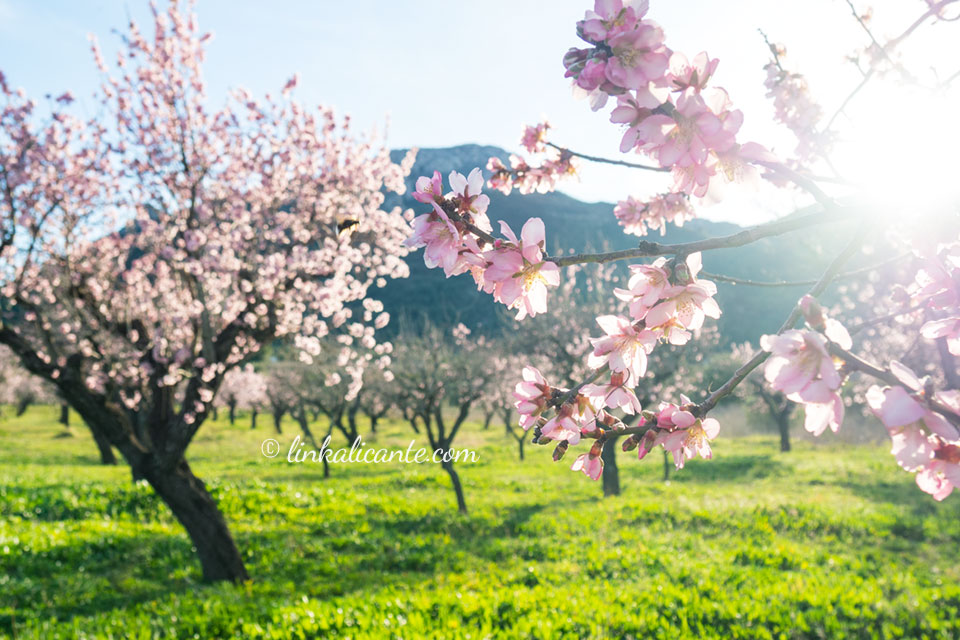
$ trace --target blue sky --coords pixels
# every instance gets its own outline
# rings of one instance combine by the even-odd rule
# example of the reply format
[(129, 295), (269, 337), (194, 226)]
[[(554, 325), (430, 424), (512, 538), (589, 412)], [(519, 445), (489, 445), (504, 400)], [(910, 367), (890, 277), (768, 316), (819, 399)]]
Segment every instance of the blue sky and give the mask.
[[(296, 96), (305, 103), (324, 103), (351, 114), (362, 128), (380, 126), (390, 117), (389, 146), (450, 146), (466, 142), (493, 144), (517, 151), (521, 126), (547, 116), (555, 127), (554, 140), (589, 153), (616, 157), (620, 133), (603, 112), (591, 113), (585, 102), (574, 100), (560, 62), (565, 49), (578, 44), (573, 25), (592, 4), (589, 0), (375, 1), (370, 2), (199, 0), (197, 10), (202, 29), (214, 32), (205, 69), (211, 100), (219, 103), (228, 89), (242, 85), (258, 93), (277, 90), (294, 71), (302, 77)], [(716, 80), (747, 115), (742, 137), (790, 152), (793, 138), (770, 123), (772, 111), (762, 85), (767, 52), (757, 28), (788, 45), (791, 66), (806, 73), (829, 113), (856, 82), (860, 74), (843, 59), (851, 47), (866, 42), (843, 0), (651, 0), (650, 16), (665, 28), (668, 46), (691, 55), (705, 49), (721, 61)], [(110, 28), (122, 27), (128, 16), (147, 23), (146, 0), (0, 0), (0, 66), (10, 82), (36, 96), (70, 90), (87, 105), (98, 78), (85, 36), (95, 33), (108, 53), (116, 39)], [(660, 190), (655, 176), (586, 167), (581, 182), (565, 185), (564, 190), (581, 199), (606, 201)], [(791, 197), (733, 193), (730, 201), (705, 212), (708, 217), (752, 223), (792, 205)], [(893, 34), (906, 18), (922, 12), (921, 0), (889, 0), (875, 4), (878, 35)], [(916, 39), (920, 50), (960, 64), (960, 38), (935, 40), (925, 36)]]

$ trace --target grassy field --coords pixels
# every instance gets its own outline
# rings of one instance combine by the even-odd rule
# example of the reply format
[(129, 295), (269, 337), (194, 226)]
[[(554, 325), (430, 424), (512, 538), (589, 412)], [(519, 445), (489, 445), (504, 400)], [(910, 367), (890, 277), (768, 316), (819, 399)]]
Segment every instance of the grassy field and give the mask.
[[(603, 500), (600, 485), (550, 462), (550, 450), (531, 446), (523, 464), (500, 429), (468, 429), (458, 445), (477, 448), (480, 461), (459, 465), (471, 514), (458, 515), (447, 476), (434, 464), (335, 465), (326, 481), (319, 465), (264, 458), (259, 444), (274, 431), (266, 418), (254, 432), (245, 419), (232, 428), (223, 421), (204, 426), (189, 453), (195, 470), (215, 491), (245, 557), (253, 582), (238, 586), (202, 584), (188, 538), (147, 486), (132, 484), (126, 467), (99, 467), (91, 437), (75, 426), (76, 437), (58, 439), (55, 409), (38, 406), (17, 420), (8, 409), (0, 423), (0, 636), (48, 638), (388, 638), (960, 638), (960, 495), (938, 504), (918, 490), (883, 447), (800, 446), (781, 455), (772, 436), (718, 440), (713, 462), (694, 462), (663, 484), (659, 455), (640, 463), (625, 453), (620, 461), (623, 496)], [(413, 435), (402, 423), (386, 423), (375, 445), (405, 447)], [(296, 432), (292, 422), (278, 438), (286, 448)]]

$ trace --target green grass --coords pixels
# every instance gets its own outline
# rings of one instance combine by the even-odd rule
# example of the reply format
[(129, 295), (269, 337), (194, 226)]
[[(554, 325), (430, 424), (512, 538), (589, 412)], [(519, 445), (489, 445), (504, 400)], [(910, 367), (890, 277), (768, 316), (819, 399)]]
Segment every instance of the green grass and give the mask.
[[(478, 448), (480, 461), (459, 466), (471, 514), (459, 516), (447, 476), (435, 464), (333, 465), (331, 479), (323, 480), (321, 465), (263, 458), (259, 443), (274, 432), (265, 416), (254, 433), (244, 418), (233, 428), (222, 421), (204, 426), (189, 453), (195, 471), (216, 491), (254, 580), (247, 585), (203, 585), (188, 538), (148, 487), (131, 483), (128, 469), (100, 467), (91, 437), (77, 426), (76, 437), (58, 439), (54, 408), (38, 407), (16, 420), (8, 409), (0, 423), (0, 634), (22, 638), (333, 638), (489, 638), (960, 638), (960, 495), (938, 504), (918, 490), (883, 447), (798, 446), (794, 452), (780, 455), (773, 438), (720, 439), (713, 462), (694, 461), (663, 484), (659, 455), (641, 463), (624, 453), (620, 461), (623, 496), (605, 500), (597, 483), (550, 461), (550, 448), (528, 447), (528, 461), (518, 463), (514, 444), (497, 429), (468, 428), (458, 445)], [(427, 445), (400, 423), (386, 423), (376, 446)], [(291, 422), (279, 440), (287, 446), (297, 430)]]

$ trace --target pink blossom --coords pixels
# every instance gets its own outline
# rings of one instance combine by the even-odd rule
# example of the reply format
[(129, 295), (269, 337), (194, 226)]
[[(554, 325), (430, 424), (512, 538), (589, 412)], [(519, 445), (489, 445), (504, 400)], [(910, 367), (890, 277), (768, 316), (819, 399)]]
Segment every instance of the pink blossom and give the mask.
[(530, 153), (541, 153), (546, 150), (545, 141), (546, 133), (550, 126), (546, 121), (533, 126), (525, 126), (521, 142), (522, 146)]
[(663, 445), (666, 450), (672, 452), (676, 468), (682, 469), (686, 460), (699, 456), (704, 459), (712, 459), (712, 452), (709, 442), (716, 438), (719, 433), (720, 426), (718, 420), (711, 418), (706, 418), (702, 420), (697, 419), (693, 424), (686, 428), (682, 428), (666, 434), (660, 438), (658, 443)]
[(955, 444), (947, 444), (939, 447), (935, 452), (934, 459), (919, 470), (916, 476), (916, 483), (920, 489), (932, 495), (935, 500), (941, 501), (951, 494), (954, 487), (960, 486), (960, 447)]
[(608, 383), (604, 384), (588, 384), (583, 387), (581, 392), (585, 396), (593, 399), (593, 407), (598, 411), (605, 407), (614, 408), (621, 408), (625, 413), (632, 415), (641, 411), (642, 407), (634, 392), (630, 387), (631, 383), (630, 378), (627, 372), (613, 372)]
[(614, 293), (620, 300), (630, 303), (630, 316), (637, 320), (643, 319), (650, 308), (660, 300), (662, 294), (670, 285), (670, 274), (666, 266), (668, 258), (657, 258), (651, 265), (630, 265), (631, 276), (629, 280), (627, 289), (615, 288)]
[(552, 392), (551, 388), (537, 368), (530, 366), (525, 366), (522, 371), (523, 382), (517, 383), (513, 394), (515, 401), (514, 405), (520, 414), (520, 425), (526, 430), (535, 425), (538, 418), (546, 408)]
[(511, 308), (518, 309), (517, 320), (547, 311), (547, 286), (559, 286), (559, 269), (555, 263), (543, 260), (543, 246), (545, 242), (545, 230), (541, 218), (532, 218), (525, 223), (519, 239), (505, 222), (501, 222), (501, 232), (509, 240), (483, 254), (489, 263), (485, 273), (485, 280), (493, 284), (493, 292), (496, 299)]
[(700, 280), (690, 284), (667, 287), (663, 292), (664, 299), (649, 310), (645, 317), (646, 324), (651, 329), (660, 327), (665, 329), (672, 325), (677, 325), (683, 329), (694, 330), (701, 328), (706, 317), (719, 318), (722, 312), (713, 297), (717, 291), (716, 286), (712, 281)]
[(555, 440), (568, 442), (572, 445), (578, 444), (581, 437), (580, 421), (582, 417), (576, 404), (568, 402), (563, 404), (552, 418), (548, 420), (541, 430), (542, 436)]
[(617, 107), (611, 111), (610, 122), (627, 125), (620, 146), (620, 151), (625, 153), (637, 146), (639, 135), (638, 127), (646, 118), (650, 117), (655, 109), (668, 99), (669, 93), (667, 89), (659, 89), (651, 85), (620, 95), (617, 99)]
[(610, 38), (607, 42), (612, 52), (605, 69), (608, 80), (619, 87), (626, 89), (638, 89), (662, 77), (669, 64), (669, 58), (667, 50), (663, 43), (664, 35), (659, 26), (649, 21), (641, 21), (633, 30), (622, 32)]
[(594, 43), (598, 43), (607, 39), (612, 36), (635, 28), (638, 20), (642, 18), (648, 10), (648, 0), (628, 0), (624, 2), (620, 0), (595, 0), (594, 10), (586, 12), (584, 20), (579, 23), (584, 39)]
[(929, 321), (921, 327), (921, 335), (926, 338), (931, 339), (945, 338), (947, 343), (948, 349), (951, 354), (960, 356), (960, 317), (945, 318), (947, 319)]
[(761, 347), (772, 355), (765, 368), (765, 377), (773, 387), (799, 402), (823, 402), (827, 400), (825, 392), (833, 391), (840, 386), (841, 379), (827, 350), (825, 338), (813, 332), (804, 330), (788, 330), (781, 334), (772, 336), (768, 335), (761, 338)]
[(489, 197), (481, 193), (484, 181), (480, 168), (473, 168), (467, 177), (455, 171), (451, 172), (449, 176), (450, 185), (453, 190), (451, 197), (457, 203), (459, 211), (462, 215), (472, 215), (469, 221), (485, 231), (493, 231), (485, 215), (489, 204)]
[(597, 480), (601, 477), (604, 465), (602, 458), (593, 456), (589, 453), (585, 453), (578, 456), (571, 467), (572, 471), (581, 471), (593, 480)]
[(434, 211), (416, 217), (413, 221), (413, 233), (404, 243), (407, 247), (414, 248), (425, 247), (424, 254), (424, 262), (428, 268), (441, 267), (447, 276), (456, 275), (462, 241), (461, 236), (452, 222)]
[[(426, 204), (433, 204), (443, 199), (443, 193), (442, 178), (439, 171), (434, 171), (432, 178), (424, 176), (419, 177), (416, 182), (415, 190), (412, 196), (416, 201)], [(437, 213), (444, 215), (441, 210)]]
[(698, 53), (691, 62), (681, 53), (675, 52), (670, 56), (669, 67), (669, 82), (674, 91), (681, 91), (690, 88), (700, 91), (704, 88), (719, 64), (719, 59), (710, 59), (706, 52)]
[(588, 366), (595, 369), (607, 364), (613, 372), (628, 372), (633, 380), (639, 380), (646, 373), (647, 355), (652, 351), (657, 339), (656, 334), (650, 330), (637, 328), (629, 319), (620, 316), (606, 315), (597, 318), (597, 322), (607, 335), (602, 337), (589, 339), (594, 348), (588, 359)]

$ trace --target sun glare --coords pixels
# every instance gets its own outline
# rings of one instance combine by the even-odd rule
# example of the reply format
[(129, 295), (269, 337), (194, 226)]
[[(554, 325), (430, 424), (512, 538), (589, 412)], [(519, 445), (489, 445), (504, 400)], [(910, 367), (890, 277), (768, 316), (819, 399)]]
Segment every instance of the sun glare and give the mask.
[(861, 96), (846, 123), (837, 129), (841, 132), (834, 158), (836, 168), (842, 176), (855, 183), (868, 203), (899, 211), (906, 209), (921, 213), (954, 204), (960, 192), (957, 157), (960, 146), (960, 127), (956, 126), (960, 103), (957, 96), (890, 83), (879, 83), (866, 95)]

